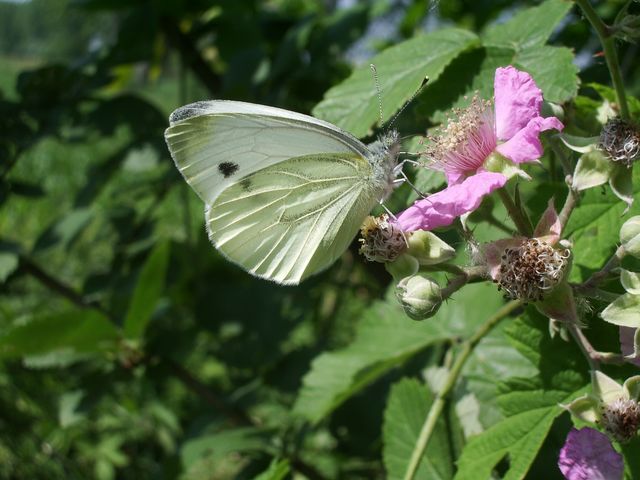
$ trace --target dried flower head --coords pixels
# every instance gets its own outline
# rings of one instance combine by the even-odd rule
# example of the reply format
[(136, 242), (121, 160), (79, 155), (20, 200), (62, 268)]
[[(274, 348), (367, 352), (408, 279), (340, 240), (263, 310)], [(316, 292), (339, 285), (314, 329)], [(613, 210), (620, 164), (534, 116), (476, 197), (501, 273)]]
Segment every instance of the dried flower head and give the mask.
[(546, 292), (552, 290), (563, 278), (565, 269), (569, 263), (570, 251), (566, 249), (559, 250), (536, 238), (522, 240), (520, 246), (505, 249), (502, 255), (499, 270), (495, 280), (499, 286), (499, 290), (503, 290), (509, 298), (527, 301), (542, 301)]
[(606, 152), (612, 161), (621, 163), (630, 167), (634, 161), (640, 158), (640, 129), (632, 123), (626, 120), (617, 117), (608, 121), (602, 129), (599, 141), (599, 148)]
[(627, 398), (620, 398), (610, 403), (602, 405), (601, 419), (602, 427), (616, 440), (620, 442), (627, 442), (635, 436), (640, 426), (640, 405), (636, 400)]
[(389, 221), (388, 215), (383, 214), (377, 217), (368, 216), (363, 223), (361, 227), (361, 237), (358, 242), (362, 243), (358, 252), (368, 260), (383, 263), (394, 261), (399, 256), (407, 250), (407, 241), (406, 234), (394, 223)]

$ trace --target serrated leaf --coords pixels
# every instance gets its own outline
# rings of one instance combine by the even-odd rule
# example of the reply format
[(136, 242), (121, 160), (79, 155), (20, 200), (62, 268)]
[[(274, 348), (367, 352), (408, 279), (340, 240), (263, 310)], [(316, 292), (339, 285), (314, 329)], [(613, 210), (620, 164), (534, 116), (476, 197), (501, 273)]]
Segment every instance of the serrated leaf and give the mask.
[(505, 456), (509, 457), (509, 469), (502, 479), (507, 480), (522, 479), (530, 467), (545, 439), (556, 417), (565, 412), (558, 407), (558, 403), (567, 403), (581, 392), (577, 391), (530, 390), (523, 393), (518, 399), (518, 413), (508, 417), (476, 437), (472, 438), (465, 447), (457, 463), (459, 468), (454, 480), (475, 480), (481, 478), (490, 478), (493, 469)]
[(516, 346), (539, 370), (538, 375), (524, 378), (515, 378), (503, 383), (498, 401), (506, 417), (478, 436), (471, 439), (464, 449), (458, 461), (458, 471), (454, 480), (490, 478), (492, 470), (503, 459), (508, 457), (510, 467), (502, 479), (511, 480), (524, 478), (543, 443), (555, 419), (564, 412), (557, 403), (567, 403), (582, 394), (589, 385), (585, 365), (584, 372), (574, 370), (584, 363), (575, 345), (567, 344), (558, 338), (551, 339), (546, 330), (546, 319), (535, 313), (510, 323), (506, 330)]
[(518, 51), (513, 61), (514, 66), (530, 72), (537, 84), (543, 92), (545, 100), (557, 103), (562, 103), (577, 95), (579, 80), (577, 75), (579, 70), (573, 62), (574, 54), (570, 49), (564, 47), (540, 46)]
[(493, 45), (508, 46), (517, 50), (529, 47), (543, 45), (567, 13), (572, 7), (572, 3), (561, 0), (547, 0), (537, 7), (529, 8), (520, 12), (507, 22), (490, 27), (482, 35), (484, 45)]
[(579, 159), (576, 165), (575, 171), (573, 175), (572, 187), (579, 191), (605, 184), (610, 178), (612, 166), (611, 162), (605, 157), (601, 151), (593, 150), (582, 155)]
[[(416, 37), (385, 50), (370, 60), (376, 66), (382, 91), (382, 100), (384, 116), (383, 121), (389, 119), (411, 96), (428, 76), (431, 83), (436, 80), (450, 62), (462, 52), (477, 44), (479, 38), (470, 31), (458, 29), (444, 29)], [(327, 91), (324, 98), (313, 110), (314, 115), (329, 121), (343, 128), (358, 137), (366, 136), (379, 118), (379, 107), (377, 95), (369, 66), (365, 65), (355, 70), (347, 80)]]
[(147, 259), (140, 272), (131, 302), (129, 306), (124, 324), (124, 332), (127, 337), (132, 338), (139, 338), (143, 333), (155, 309), (158, 300), (162, 292), (164, 287), (169, 255), (169, 243), (163, 242), (156, 246)]
[(348, 398), (385, 373), (431, 345), (445, 340), (456, 334), (466, 334), (475, 323), (484, 320), (484, 316), (501, 305), (503, 301), (492, 286), (477, 284), (468, 286), (442, 307), (435, 316), (423, 322), (414, 322), (407, 317), (396, 302), (376, 303), (363, 315), (354, 342), (342, 350), (322, 354), (313, 361), (310, 372), (304, 377), (303, 386), (295, 403), (294, 412), (315, 423), (327, 415)]
[(0, 334), (0, 358), (13, 358), (32, 355), (43, 355), (51, 352), (60, 351), (71, 353), (95, 353), (107, 348), (111, 348), (118, 337), (118, 332), (115, 326), (101, 313), (89, 310), (72, 310), (67, 312), (33, 318), (26, 323), (12, 326)]
[[(612, 254), (618, 241), (618, 233), (622, 225), (628, 216), (622, 217), (627, 206), (609, 191), (600, 191), (591, 189), (586, 191), (580, 203), (574, 210), (563, 233), (573, 244), (573, 261), (574, 267), (571, 272), (570, 281), (583, 281), (582, 275), (587, 274), (575, 266), (593, 270), (601, 268)], [(638, 195), (640, 191), (640, 173), (636, 169), (633, 173), (634, 195)], [(630, 214), (640, 212), (640, 208), (636, 203), (630, 210)]]
[[(402, 479), (423, 425), (433, 401), (433, 396), (427, 387), (414, 379), (404, 379), (392, 386), (384, 416), (383, 433), (383, 458), (388, 480)], [(447, 429), (443, 416), (438, 421), (415, 476), (415, 480), (442, 480), (452, 478), (453, 472), (452, 456), (447, 438)]]
[(602, 319), (610, 323), (620, 326), (640, 328), (640, 295), (635, 295), (630, 293), (626, 293), (619, 297), (602, 311), (601, 314)]

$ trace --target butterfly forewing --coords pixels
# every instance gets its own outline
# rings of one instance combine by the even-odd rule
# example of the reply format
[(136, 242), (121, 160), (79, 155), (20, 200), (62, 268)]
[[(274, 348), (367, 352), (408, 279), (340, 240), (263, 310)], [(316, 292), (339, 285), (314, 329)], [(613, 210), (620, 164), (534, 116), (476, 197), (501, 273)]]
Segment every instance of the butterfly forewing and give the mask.
[(210, 239), (223, 254), (255, 275), (285, 284), (294, 284), (332, 264), (348, 246), (356, 233), (361, 222), (377, 201), (369, 180), (373, 169), (366, 159), (356, 154), (332, 154), (328, 153), (302, 156), (290, 159), (248, 175), (222, 192), (207, 211), (206, 216)]
[(248, 174), (290, 158), (316, 153), (356, 153), (366, 156), (366, 147), (351, 135), (330, 124), (308, 116), (272, 107), (229, 101), (210, 101), (184, 106), (171, 115), (171, 125), (164, 134), (176, 165), (186, 180), (206, 204), (210, 204), (225, 188)]

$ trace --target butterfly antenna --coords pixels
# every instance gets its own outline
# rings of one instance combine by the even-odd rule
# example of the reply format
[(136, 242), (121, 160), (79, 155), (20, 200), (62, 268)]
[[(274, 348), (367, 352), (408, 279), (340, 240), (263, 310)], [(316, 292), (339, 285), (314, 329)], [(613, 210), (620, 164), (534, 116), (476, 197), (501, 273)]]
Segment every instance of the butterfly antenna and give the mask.
[(398, 118), (404, 111), (413, 101), (424, 89), (427, 85), (430, 77), (425, 77), (422, 82), (420, 86), (408, 100), (404, 104), (400, 110), (394, 115), (388, 124), (387, 128), (391, 128)]
[(370, 64), (370, 66), (374, 80), (375, 85), (378, 99), (379, 113), (379, 118), (380, 126), (383, 126), (383, 117), (382, 100), (381, 96), (382, 92), (379, 81), (377, 70), (374, 64)]

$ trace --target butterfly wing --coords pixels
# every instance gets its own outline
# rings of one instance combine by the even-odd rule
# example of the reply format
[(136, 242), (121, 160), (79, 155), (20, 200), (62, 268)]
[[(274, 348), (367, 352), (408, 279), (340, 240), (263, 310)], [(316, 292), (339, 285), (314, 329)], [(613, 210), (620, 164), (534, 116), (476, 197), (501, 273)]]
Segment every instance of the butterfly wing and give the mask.
[(169, 127), (165, 133), (165, 139), (176, 165), (186, 180), (206, 204), (210, 205), (223, 190), (248, 174), (290, 158), (316, 153), (356, 153), (362, 156), (367, 156), (367, 149), (358, 139), (331, 124), (309, 116), (273, 107), (233, 101), (218, 100), (194, 103), (180, 108), (171, 114)]
[(165, 137), (175, 162), (187, 181), (205, 202), (207, 230), (212, 243), (230, 260), (257, 276), (285, 284), (294, 284), (332, 264), (349, 245), (366, 215), (376, 203), (382, 192), (375, 181), (367, 147), (349, 134), (326, 122), (297, 113), (266, 106), (227, 101), (213, 101), (188, 105), (173, 113)]
[(365, 158), (353, 154), (319, 154), (296, 157), (247, 175), (240, 181), (225, 189), (206, 212), (207, 229), (212, 243), (228, 258), (254, 275), (284, 284), (296, 284), (305, 278), (328, 267), (343, 253), (353, 239), (364, 218), (377, 201), (377, 193), (368, 180), (371, 175), (371, 167)]

